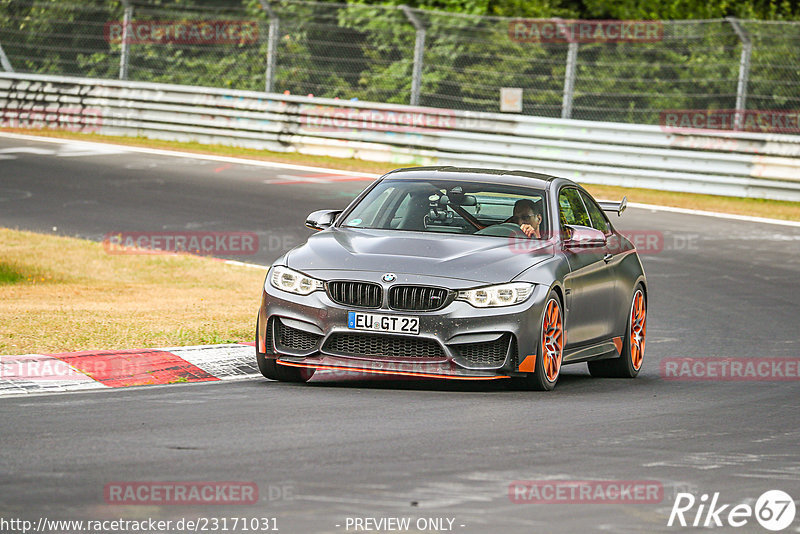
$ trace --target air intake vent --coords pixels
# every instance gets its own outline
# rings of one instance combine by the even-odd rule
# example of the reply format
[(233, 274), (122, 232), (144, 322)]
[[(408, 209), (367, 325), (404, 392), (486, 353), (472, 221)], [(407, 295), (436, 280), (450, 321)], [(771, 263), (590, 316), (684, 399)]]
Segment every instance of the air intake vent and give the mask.
[(275, 350), (274, 352), (272, 337), (273, 325), (275, 318), (274, 317), (269, 317), (266, 328), (265, 338), (264, 338), (266, 354), (274, 354)]
[(425, 338), (371, 334), (359, 334), (333, 333), (324, 344), (323, 351), (333, 354), (359, 356), (395, 358), (421, 358), (442, 359), (446, 357), (441, 346), (434, 340)]
[(277, 332), (276, 333), (278, 348), (284, 347), (296, 351), (308, 351), (314, 349), (322, 336), (297, 329), (284, 325), (280, 319), (276, 319)]
[(449, 345), (456, 356), (458, 362), (470, 367), (477, 368), (481, 367), (488, 368), (495, 368), (500, 367), (504, 364), (508, 351), (511, 334), (505, 333), (495, 341), (487, 342), (470, 343)]

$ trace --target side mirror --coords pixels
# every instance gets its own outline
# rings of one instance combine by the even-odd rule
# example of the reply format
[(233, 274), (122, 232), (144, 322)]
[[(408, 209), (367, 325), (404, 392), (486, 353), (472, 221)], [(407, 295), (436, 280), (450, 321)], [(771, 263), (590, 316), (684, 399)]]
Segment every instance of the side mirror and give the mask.
[(606, 237), (604, 233), (596, 229), (584, 226), (574, 225), (566, 225), (567, 235), (564, 242), (565, 247), (570, 249), (577, 248), (584, 248), (601, 247), (606, 245)]
[(334, 222), (336, 218), (341, 212), (341, 210), (317, 210), (308, 215), (305, 224), (306, 227), (316, 230), (323, 230), (329, 228)]

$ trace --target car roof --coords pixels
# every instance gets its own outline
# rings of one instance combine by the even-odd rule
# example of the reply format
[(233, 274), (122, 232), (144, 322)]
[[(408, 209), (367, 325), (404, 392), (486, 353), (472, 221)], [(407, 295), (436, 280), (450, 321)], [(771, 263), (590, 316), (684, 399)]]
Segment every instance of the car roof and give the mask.
[(521, 170), (509, 170), (485, 168), (475, 168), (448, 166), (430, 166), (428, 167), (417, 167), (396, 169), (388, 173), (383, 177), (395, 179), (427, 179), (458, 180), (498, 183), (510, 185), (517, 185), (547, 189), (554, 180), (574, 183), (570, 180), (540, 173)]

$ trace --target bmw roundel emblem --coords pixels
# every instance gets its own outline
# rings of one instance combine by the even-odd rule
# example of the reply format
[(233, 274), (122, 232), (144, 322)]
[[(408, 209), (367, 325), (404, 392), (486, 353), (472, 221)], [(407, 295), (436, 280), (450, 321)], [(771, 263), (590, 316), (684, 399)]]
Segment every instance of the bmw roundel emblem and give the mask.
[(382, 276), (382, 280), (387, 283), (392, 282), (396, 279), (396, 275), (393, 273), (387, 273)]

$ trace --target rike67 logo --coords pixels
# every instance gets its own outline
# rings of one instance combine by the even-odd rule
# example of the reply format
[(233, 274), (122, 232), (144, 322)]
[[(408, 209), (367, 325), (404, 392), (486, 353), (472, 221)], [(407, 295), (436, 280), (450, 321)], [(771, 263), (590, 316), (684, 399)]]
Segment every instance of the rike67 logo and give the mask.
[(697, 527), (727, 527), (739, 528), (748, 525), (747, 532), (754, 532), (752, 524), (753, 518), (765, 529), (772, 531), (781, 531), (789, 527), (795, 519), (796, 507), (794, 501), (790, 495), (780, 490), (770, 490), (763, 493), (756, 501), (754, 506), (747, 504), (719, 504), (720, 493), (702, 494), (698, 499), (694, 494), (681, 492), (677, 494), (666, 526)]

